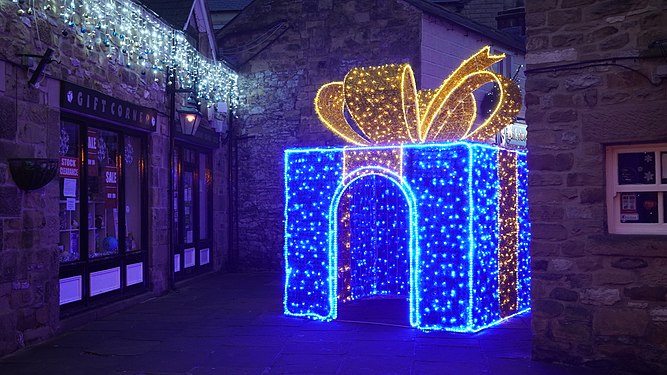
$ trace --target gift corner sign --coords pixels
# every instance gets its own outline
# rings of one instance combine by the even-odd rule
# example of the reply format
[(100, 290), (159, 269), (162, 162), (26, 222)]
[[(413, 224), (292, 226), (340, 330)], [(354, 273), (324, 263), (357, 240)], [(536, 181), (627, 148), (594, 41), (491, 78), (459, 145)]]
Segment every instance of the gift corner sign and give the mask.
[(118, 99), (112, 97), (87, 88), (72, 84), (61, 80), (61, 96), (60, 104), (61, 108), (67, 111), (78, 113), (113, 122), (149, 131), (155, 131), (157, 123), (157, 111), (153, 109), (140, 106), (136, 104)]
[[(323, 85), (315, 97), (315, 109), (324, 125), (353, 146), (323, 149), (291, 149), (285, 151), (285, 314), (324, 320), (336, 319), (339, 303), (361, 298), (391, 295), (407, 297), (409, 304), (410, 325), (425, 330), (478, 331), (530, 308), (530, 260), (529, 256), (530, 226), (528, 217), (526, 152), (476, 143), (490, 138), (513, 121), (519, 110), (521, 100), (519, 88), (510, 80), (486, 69), (505, 56), (491, 54), (486, 46), (459, 66), (437, 90), (417, 91), (411, 67), (407, 64), (351, 69), (343, 80)], [(500, 99), (491, 114), (479, 125), (475, 127), (476, 105), (473, 92), (490, 81), (500, 90)]]

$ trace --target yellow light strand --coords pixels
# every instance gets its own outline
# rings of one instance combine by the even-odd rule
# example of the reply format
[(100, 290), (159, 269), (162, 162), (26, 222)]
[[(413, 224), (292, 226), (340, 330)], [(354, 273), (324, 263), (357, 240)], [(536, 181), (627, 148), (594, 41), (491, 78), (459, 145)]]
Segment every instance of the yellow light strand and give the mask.
[(517, 217), (518, 211), (518, 171), (517, 154), (503, 150), (499, 150), (498, 159), (498, 172), (501, 183), (499, 194), (499, 230), (500, 234), (498, 255), (499, 271), (498, 276), (501, 317), (509, 316), (518, 310), (517, 284), (518, 278), (518, 240), (519, 225)]
[[(484, 141), (512, 122), (518, 113), (521, 105), (521, 94), (519, 88), (510, 80), (485, 69), (503, 59), (506, 55), (491, 55), (488, 45), (463, 62), (443, 83), (438, 90), (417, 91), (413, 71), (408, 64), (355, 68), (349, 71), (343, 82), (333, 82), (322, 86), (316, 95), (315, 106), (317, 114), (326, 127), (350, 143), (361, 145), (385, 145), (466, 139), (476, 141)], [(483, 85), (494, 81), (499, 89), (500, 99), (490, 116), (479, 127), (470, 131), (477, 116), (475, 99), (472, 93)], [(358, 134), (347, 121), (344, 114), (346, 108), (363, 136)]]

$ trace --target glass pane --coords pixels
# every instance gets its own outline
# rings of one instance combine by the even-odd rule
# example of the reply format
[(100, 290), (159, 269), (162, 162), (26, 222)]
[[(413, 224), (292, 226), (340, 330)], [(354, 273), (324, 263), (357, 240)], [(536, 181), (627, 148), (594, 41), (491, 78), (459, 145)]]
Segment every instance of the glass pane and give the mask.
[(68, 262), (80, 260), (80, 199), (81, 163), (79, 149), (80, 151), (79, 129), (77, 125), (61, 122), (60, 141), (60, 165), (59, 169), (60, 183), (59, 218), (59, 241), (57, 245), (60, 262)]
[(618, 156), (618, 176), (620, 185), (637, 184), (656, 184), (656, 173), (655, 152), (638, 152), (636, 153), (620, 153)]
[(659, 212), (658, 207), (658, 192), (647, 192), (645, 193), (621, 193), (620, 220), (623, 223), (658, 223)]
[(183, 172), (183, 210), (182, 214), (184, 231), (183, 236), (183, 243), (189, 244), (193, 242), (194, 219), (193, 214), (193, 172), (187, 170)]
[(119, 250), (118, 237), (118, 213), (119, 141), (119, 135), (112, 132), (94, 129), (90, 129), (87, 134), (88, 198), (89, 199), (87, 224), (88, 232), (88, 249), (90, 258), (117, 254)]
[(126, 235), (125, 241), (126, 251), (130, 251), (141, 250), (142, 239), (141, 220), (141, 213), (142, 204), (141, 200), (142, 182), (141, 178), (142, 174), (143, 161), (141, 158), (141, 140), (136, 137), (125, 136), (125, 139), (123, 159), (124, 160), (125, 192), (126, 205), (125, 209)]
[(208, 167), (208, 159), (205, 153), (199, 153), (199, 182), (198, 186), (199, 192), (199, 239), (208, 239), (209, 223), (208, 218), (209, 214), (208, 191), (211, 181), (210, 169)]
[(661, 183), (663, 184), (667, 184), (667, 152), (662, 152), (661, 155), (661, 170), (662, 168), (661, 175)]

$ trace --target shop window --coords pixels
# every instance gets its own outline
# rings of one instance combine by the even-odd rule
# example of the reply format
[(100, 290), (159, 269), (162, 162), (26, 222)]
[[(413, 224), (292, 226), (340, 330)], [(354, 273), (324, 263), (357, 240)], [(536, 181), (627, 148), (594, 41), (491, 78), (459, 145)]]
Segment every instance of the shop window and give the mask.
[(175, 243), (174, 250), (174, 271), (178, 280), (210, 269), (212, 238), (212, 208), (212, 186), (211, 153), (206, 150), (183, 144), (177, 144), (173, 157), (175, 168), (173, 176), (174, 191), (173, 193), (174, 219), (176, 230), (174, 234)]
[(667, 235), (667, 144), (653, 144), (655, 145), (611, 146), (607, 148), (607, 207), (609, 232), (621, 234), (659, 234)]
[(144, 139), (139, 135), (90, 126), (83, 122), (63, 121), (61, 125), (60, 142), (60, 231), (58, 247), (61, 266), (61, 281), (75, 278), (78, 283), (71, 288), (73, 297), (61, 298), (61, 304), (87, 300), (91, 297), (121, 290), (130, 285), (143, 286), (143, 269), (146, 227), (144, 151)]

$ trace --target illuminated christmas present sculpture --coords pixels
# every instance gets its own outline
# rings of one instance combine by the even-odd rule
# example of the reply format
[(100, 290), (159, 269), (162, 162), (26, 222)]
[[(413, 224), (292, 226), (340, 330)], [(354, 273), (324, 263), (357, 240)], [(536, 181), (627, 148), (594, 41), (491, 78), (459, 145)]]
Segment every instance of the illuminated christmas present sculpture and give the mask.
[[(530, 226), (528, 218), (526, 154), (515, 150), (507, 150), (476, 142), (488, 139), (513, 120), (520, 107), (520, 91), (513, 82), (486, 69), (505, 56), (490, 54), (487, 46), (461, 65), (436, 91), (417, 91), (411, 67), (407, 64), (352, 69), (343, 80), (322, 86), (315, 100), (317, 113), (327, 127), (357, 147), (321, 149), (291, 149), (285, 151), (285, 314), (325, 320), (336, 319), (338, 303), (371, 296), (395, 295), (408, 297), (410, 325), (423, 329), (440, 329), (456, 331), (477, 331), (530, 308), (530, 286), (529, 254)], [(473, 130), (476, 104), (472, 93), (482, 85), (494, 81), (500, 92), (500, 99), (490, 116)], [(346, 120), (346, 109), (356, 125), (356, 131)]]

